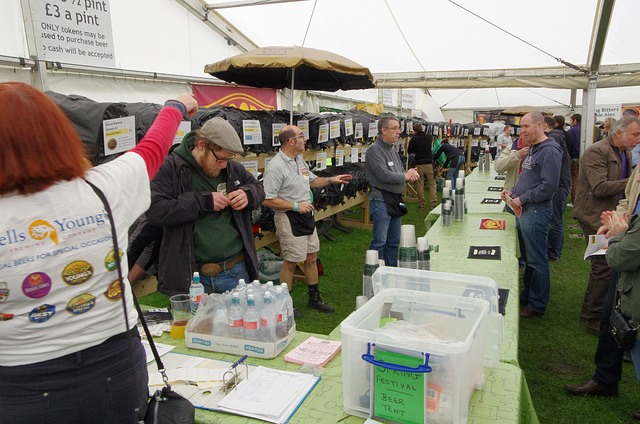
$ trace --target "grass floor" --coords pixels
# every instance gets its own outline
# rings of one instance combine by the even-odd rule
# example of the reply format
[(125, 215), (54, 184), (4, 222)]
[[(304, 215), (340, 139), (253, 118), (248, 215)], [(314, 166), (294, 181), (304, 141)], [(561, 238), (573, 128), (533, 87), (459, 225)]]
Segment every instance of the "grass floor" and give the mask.
[[(525, 374), (535, 409), (542, 424), (592, 424), (634, 423), (630, 412), (640, 405), (640, 394), (632, 363), (625, 363), (623, 367), (623, 378), (620, 384), (620, 395), (616, 398), (587, 398), (570, 395), (564, 388), (564, 384), (576, 384), (585, 382), (592, 376), (594, 369), (593, 359), (598, 338), (587, 333), (578, 318), (590, 268), (589, 263), (583, 260), (585, 244), (578, 228), (570, 228), (578, 223), (571, 216), (573, 209), (567, 208), (565, 215), (565, 245), (561, 260), (551, 264), (551, 294), (547, 312), (544, 316), (520, 321), (519, 344), (519, 363)], [(298, 330), (311, 333), (328, 334), (355, 309), (355, 297), (362, 292), (363, 261), (372, 235), (371, 231), (354, 229), (350, 235), (332, 228), (330, 233), (337, 241), (331, 242), (322, 237), (319, 256), (324, 267), (324, 274), (319, 278), (322, 297), (337, 309), (332, 315), (306, 308), (307, 296), (306, 284), (296, 282), (292, 291), (293, 303), (305, 314), (305, 318), (296, 321)], [(402, 223), (415, 225), (417, 234), (425, 234), (424, 219), (426, 212), (418, 209), (418, 203), (407, 203), (409, 211)], [(155, 293), (141, 298), (141, 303), (161, 307), (168, 306), (168, 297), (161, 294)], [(517, 296), (510, 296), (509, 301), (517, 300)]]

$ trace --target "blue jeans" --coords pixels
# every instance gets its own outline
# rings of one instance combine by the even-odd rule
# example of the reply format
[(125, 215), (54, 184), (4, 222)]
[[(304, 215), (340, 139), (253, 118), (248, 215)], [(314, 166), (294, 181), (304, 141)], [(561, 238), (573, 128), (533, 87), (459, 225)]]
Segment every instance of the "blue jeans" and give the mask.
[(635, 344), (634, 345), (631, 350), (631, 354), (634, 365), (637, 380), (640, 382), (640, 341), (636, 338)]
[(458, 162), (454, 169), (454, 167), (450, 167), (448, 171), (448, 179), (452, 181), (452, 188), (455, 189), (456, 187), (456, 178), (457, 180), (459, 170), (462, 169), (463, 166), (465, 162), (465, 158), (463, 155), (459, 155), (461, 156), (458, 156)]
[[(522, 249), (520, 249), (520, 256), (518, 257), (519, 267), (519, 268), (523, 268), (525, 267), (525, 263), (522, 254)], [(514, 216), (516, 216), (515, 212), (507, 205), (505, 203), (504, 212), (505, 212), (510, 214)], [(517, 217), (516, 220), (517, 222)]]
[[(130, 354), (128, 340), (124, 337), (110, 339), (98, 345), (54, 359), (31, 364), (15, 366), (0, 366), (0, 423), (22, 424), (43, 423), (77, 423), (81, 422), (134, 424), (138, 422), (134, 408), (141, 408), (142, 416), (146, 412), (149, 392), (145, 352), (139, 338), (134, 336), (131, 341), (132, 349)], [(131, 354), (133, 358), (135, 370), (135, 385), (132, 369)], [(124, 328), (124, 317), (121, 322), (113, 323)]]
[(547, 254), (549, 258), (557, 259), (561, 256), (564, 240), (564, 224), (563, 217), (565, 209), (567, 197), (571, 190), (571, 186), (566, 187), (559, 187), (554, 194), (552, 200), (553, 214), (550, 223), (547, 246)]
[(201, 282), (205, 289), (205, 293), (223, 293), (236, 287), (239, 279), (243, 279), (249, 284), (249, 276), (244, 259), (228, 270), (224, 270), (214, 276), (207, 276), (201, 275)]
[(402, 224), (401, 217), (388, 215), (385, 201), (372, 198), (369, 202), (370, 211), (373, 221), (373, 237), (369, 249), (378, 251), (379, 258), (384, 259), (386, 266), (397, 266), (398, 254), (398, 249)]
[(548, 302), (550, 290), (550, 274), (547, 253), (547, 233), (553, 210), (552, 206), (544, 207), (528, 207), (524, 205), (521, 216), (517, 221), (517, 225), (521, 254), (526, 264), (524, 279), (524, 290), (521, 294), (520, 299), (528, 304), (530, 308), (540, 313), (544, 313)]

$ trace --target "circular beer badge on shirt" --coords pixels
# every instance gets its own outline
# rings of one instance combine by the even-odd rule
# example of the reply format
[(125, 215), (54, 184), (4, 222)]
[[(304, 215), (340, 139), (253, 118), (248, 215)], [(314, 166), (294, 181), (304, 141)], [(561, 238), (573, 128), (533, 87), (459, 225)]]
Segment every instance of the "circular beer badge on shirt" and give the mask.
[(111, 301), (116, 301), (121, 299), (122, 298), (122, 294), (121, 285), (119, 280), (115, 280), (117, 281), (112, 282), (107, 289), (104, 294), (107, 299)]
[[(113, 248), (107, 255), (105, 259), (105, 266), (108, 271), (113, 271), (117, 269), (117, 264), (116, 259)], [(118, 249), (120, 257), (121, 259), (123, 255), (123, 254), (121, 249)]]
[(91, 264), (85, 261), (80, 260), (69, 263), (63, 270), (61, 277), (66, 284), (71, 286), (78, 285), (84, 283), (90, 279), (93, 275), (93, 268)]
[(49, 292), (51, 288), (51, 279), (46, 273), (37, 272), (28, 275), (23, 281), (22, 288), (25, 295), (31, 298), (37, 299), (46, 296)]
[(90, 294), (86, 293), (75, 297), (68, 302), (66, 309), (70, 314), (78, 315), (87, 312), (95, 306), (96, 298)]
[(30, 312), (28, 317), (30, 322), (38, 323), (42, 323), (48, 321), (55, 313), (55, 306), (48, 304), (43, 304), (35, 308)]

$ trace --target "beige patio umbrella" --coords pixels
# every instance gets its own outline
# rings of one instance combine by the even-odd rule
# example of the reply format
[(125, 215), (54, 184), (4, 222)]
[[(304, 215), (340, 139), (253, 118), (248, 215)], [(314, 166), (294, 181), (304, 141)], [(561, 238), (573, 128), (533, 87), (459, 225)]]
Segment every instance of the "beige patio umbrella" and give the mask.
[[(296, 46), (272, 46), (255, 49), (205, 66), (204, 71), (222, 80), (255, 87), (281, 89), (287, 87), (292, 89), (330, 91), (374, 88), (373, 77), (368, 69), (342, 56), (326, 51), (311, 48)], [(291, 122), (293, 113), (293, 97), (291, 103)]]
[(550, 115), (549, 112), (537, 107), (524, 105), (520, 106), (513, 107), (506, 109), (501, 112), (502, 114), (511, 115), (520, 115), (522, 116), (528, 113), (533, 112), (539, 112), (545, 115)]

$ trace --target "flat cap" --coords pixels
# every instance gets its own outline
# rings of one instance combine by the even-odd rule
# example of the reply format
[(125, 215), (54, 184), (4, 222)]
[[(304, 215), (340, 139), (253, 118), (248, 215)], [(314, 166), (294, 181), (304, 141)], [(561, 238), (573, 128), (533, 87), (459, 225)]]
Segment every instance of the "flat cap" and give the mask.
[(201, 135), (219, 147), (231, 153), (240, 154), (244, 152), (242, 144), (238, 135), (232, 125), (224, 119), (220, 117), (214, 117), (206, 122), (202, 127), (200, 131)]

